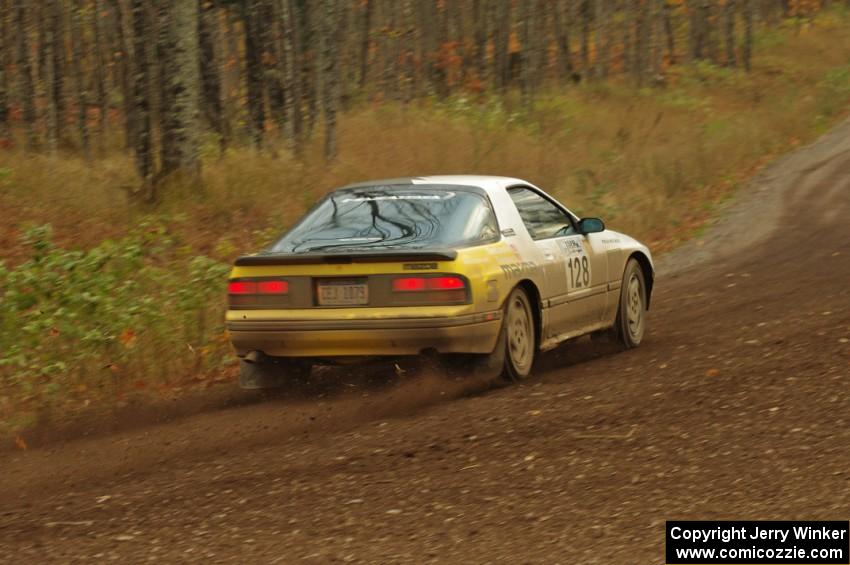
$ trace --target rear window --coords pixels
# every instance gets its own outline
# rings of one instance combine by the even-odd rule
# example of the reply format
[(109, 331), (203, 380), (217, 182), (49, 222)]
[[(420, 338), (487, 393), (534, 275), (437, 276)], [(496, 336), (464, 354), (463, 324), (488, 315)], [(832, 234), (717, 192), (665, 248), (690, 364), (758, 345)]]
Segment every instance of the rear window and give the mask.
[(498, 227), (489, 200), (483, 194), (461, 187), (438, 187), (433, 185), (405, 186), (344, 189), (333, 193), (324, 199), (270, 249), (274, 252), (324, 252), (397, 248), (406, 249), (422, 249), (467, 246), (492, 241), (498, 237)]

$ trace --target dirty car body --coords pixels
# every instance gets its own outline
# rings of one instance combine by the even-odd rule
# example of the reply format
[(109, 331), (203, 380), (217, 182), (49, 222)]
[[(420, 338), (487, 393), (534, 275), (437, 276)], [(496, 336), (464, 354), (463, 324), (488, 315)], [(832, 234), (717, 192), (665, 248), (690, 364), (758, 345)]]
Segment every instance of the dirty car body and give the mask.
[(478, 355), (498, 364), (511, 352), (506, 319), (509, 297), (522, 293), (524, 302), (517, 302), (520, 321), (513, 324), (514, 334), (526, 333), (523, 354), (548, 349), (567, 339), (596, 331), (616, 330), (622, 303), (624, 270), (630, 262), (638, 264), (643, 285), (643, 311), (648, 307), (654, 276), (650, 250), (628, 236), (606, 229), (599, 219), (581, 220), (537, 187), (519, 179), (479, 176), (437, 176), (375, 181), (347, 186), (330, 193), (274, 244), (262, 252), (237, 259), (230, 276), (226, 322), (231, 340), (242, 363), (242, 386), (271, 387), (288, 377), (308, 374), (310, 365), (364, 357), (416, 355), (425, 353)]

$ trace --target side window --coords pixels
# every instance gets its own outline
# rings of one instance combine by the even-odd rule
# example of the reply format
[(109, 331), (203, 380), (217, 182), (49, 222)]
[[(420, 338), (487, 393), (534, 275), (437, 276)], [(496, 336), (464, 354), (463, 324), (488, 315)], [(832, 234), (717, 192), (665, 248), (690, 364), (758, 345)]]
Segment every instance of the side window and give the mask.
[(577, 233), (569, 216), (563, 211), (541, 195), (527, 188), (521, 187), (508, 188), (508, 192), (514, 203), (524, 224), (532, 238), (536, 240), (562, 236), (573, 235)]

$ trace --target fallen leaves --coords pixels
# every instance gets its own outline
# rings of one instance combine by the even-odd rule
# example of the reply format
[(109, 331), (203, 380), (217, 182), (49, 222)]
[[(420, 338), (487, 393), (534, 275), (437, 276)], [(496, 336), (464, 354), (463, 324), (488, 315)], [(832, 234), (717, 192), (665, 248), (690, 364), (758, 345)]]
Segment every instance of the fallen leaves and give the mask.
[(14, 440), (14, 442), (17, 448), (23, 450), (27, 450), (28, 446), (26, 442), (22, 437), (18, 436), (16, 436)]
[(132, 348), (135, 344), (137, 338), (135, 333), (131, 328), (126, 328), (120, 333), (119, 340), (124, 347), (128, 348)]

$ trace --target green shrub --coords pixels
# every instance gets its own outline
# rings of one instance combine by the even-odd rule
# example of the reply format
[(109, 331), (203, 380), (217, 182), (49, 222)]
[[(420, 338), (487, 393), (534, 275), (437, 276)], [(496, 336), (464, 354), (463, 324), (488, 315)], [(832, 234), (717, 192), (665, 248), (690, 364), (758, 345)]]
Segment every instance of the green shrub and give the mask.
[(105, 241), (88, 251), (62, 249), (51, 244), (49, 225), (31, 228), (20, 239), (29, 250), (29, 259), (10, 269), (0, 263), (0, 387), (14, 396), (62, 400), (56, 395), (96, 387), (112, 387), (140, 379), (150, 382), (176, 380), (224, 363), (228, 356), (222, 327), (223, 289), (228, 266), (182, 248), (159, 224), (144, 221), (125, 238)]

